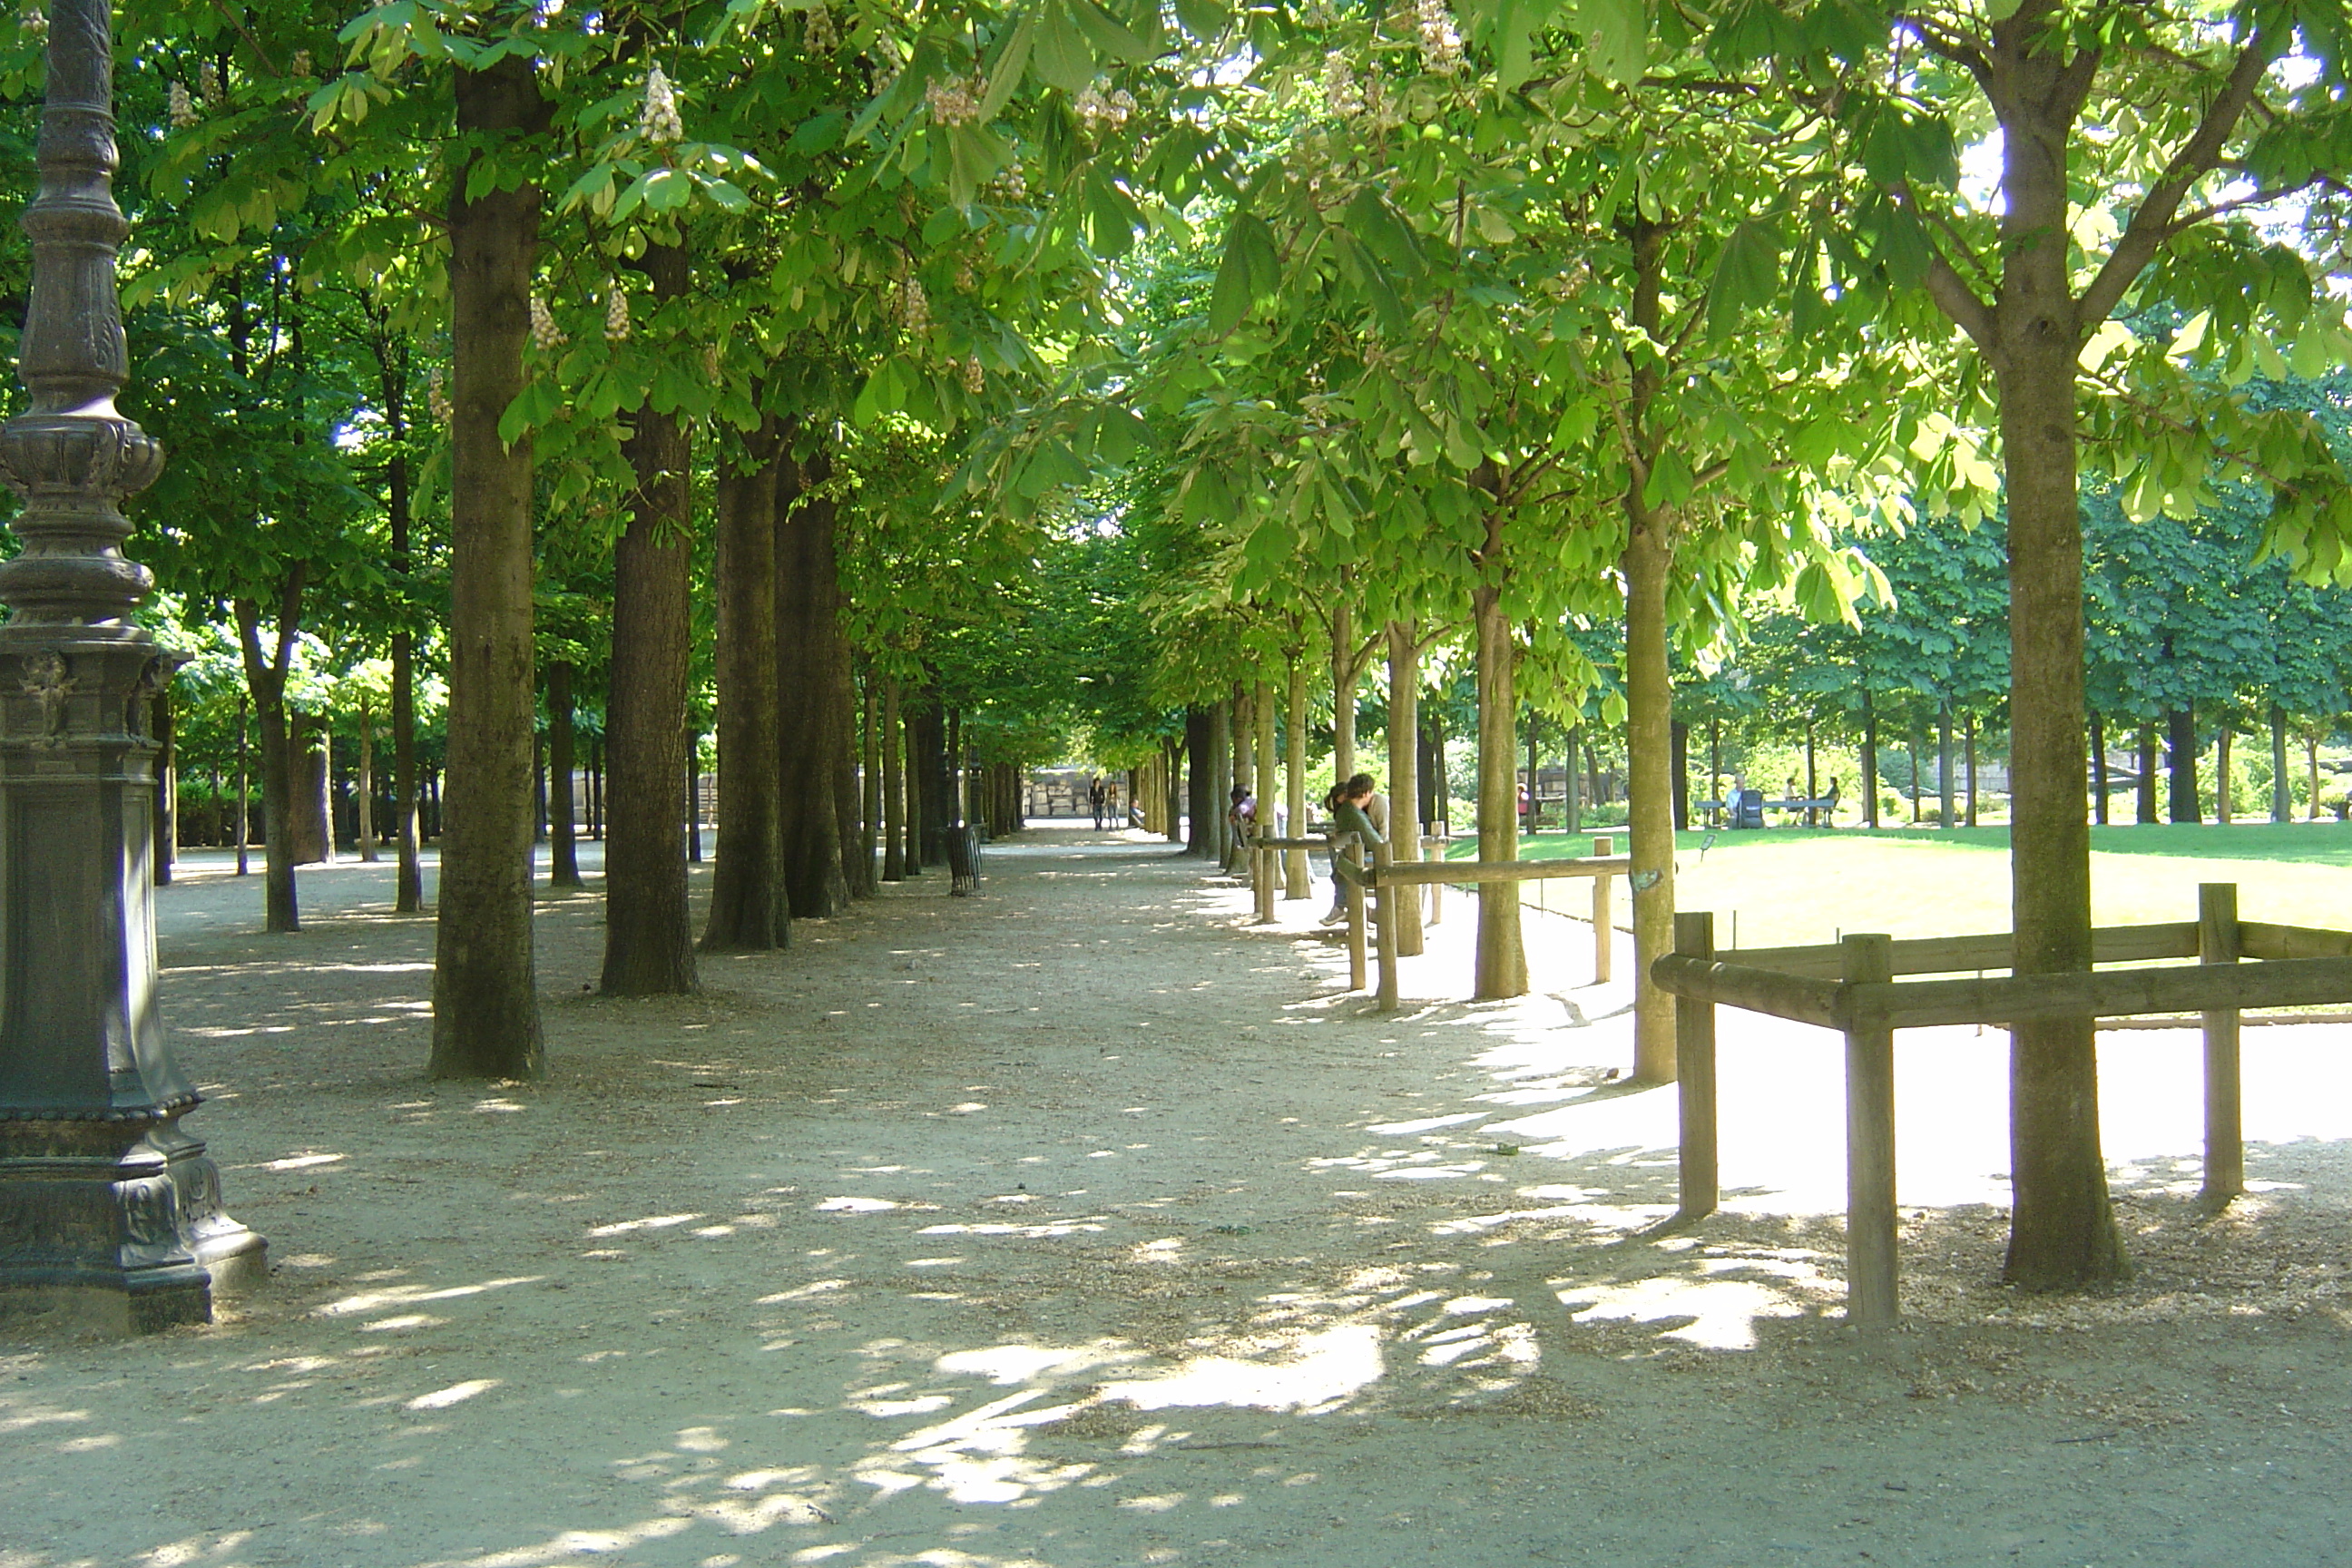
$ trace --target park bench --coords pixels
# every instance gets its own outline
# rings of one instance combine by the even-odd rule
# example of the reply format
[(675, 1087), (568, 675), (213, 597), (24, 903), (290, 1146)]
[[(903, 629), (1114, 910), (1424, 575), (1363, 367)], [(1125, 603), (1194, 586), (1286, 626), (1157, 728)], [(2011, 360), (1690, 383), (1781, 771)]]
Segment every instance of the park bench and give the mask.
[(1716, 798), (1692, 802), (1692, 810), (1717, 826), (1738, 829), (1763, 828), (1767, 811), (1791, 815), (1818, 813), (1832, 817), (1841, 797), (1835, 793), (1814, 798), (1790, 797), (1767, 800), (1759, 791), (1746, 791), (1734, 803)]
[[(2193, 957), (2199, 964), (1984, 977), (1981, 972), (2011, 967), (2014, 940), (2009, 932), (1897, 942), (1885, 935), (1847, 935), (1836, 945), (1739, 950), (1717, 955), (1710, 912), (1677, 912), (1675, 950), (1653, 962), (1652, 979), (1675, 997), (1680, 1131), (1678, 1223), (1702, 1218), (1718, 1206), (1716, 1007), (1724, 1005), (1842, 1031), (1846, 1040), (1848, 1321), (1871, 1329), (1888, 1327), (1898, 1314), (1893, 1032), (1897, 1028), (1969, 1023), (2001, 1026), (2041, 1018), (2200, 1013), (2204, 1036), (2204, 1199), (2216, 1205), (2244, 1191), (2240, 1066), (2241, 1010), (2248, 1006), (2292, 1006), (2352, 1000), (2352, 932), (2239, 921), (2236, 884), (2201, 884), (2197, 921), (2104, 928), (2092, 931), (2094, 964), (2147, 964)], [(1897, 975), (1953, 975), (1974, 969), (1978, 978), (1897, 981)]]

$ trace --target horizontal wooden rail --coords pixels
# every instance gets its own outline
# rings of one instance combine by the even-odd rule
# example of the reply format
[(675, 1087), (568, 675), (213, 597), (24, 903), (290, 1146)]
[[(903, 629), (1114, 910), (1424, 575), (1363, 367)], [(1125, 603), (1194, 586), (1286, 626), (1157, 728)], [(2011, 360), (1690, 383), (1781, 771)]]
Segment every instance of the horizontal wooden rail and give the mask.
[[(2069, 1016), (2111, 1017), (2303, 1005), (2352, 1000), (2352, 933), (2280, 926), (2244, 927), (2240, 952), (2246, 956), (2292, 947), (2318, 955), (2252, 963), (1865, 984), (1837, 984), (1820, 972), (1821, 954), (1838, 955), (1838, 948), (1738, 950), (1725, 961), (1704, 962), (1670, 952), (1653, 963), (1653, 978), (1666, 992), (1828, 1027), (1914, 1027), (1966, 1023), (1995, 1025)], [(2116, 940), (2094, 947), (2099, 962), (2195, 956), (2196, 924), (2113, 928), (2097, 934)], [(1895, 973), (1948, 973), (1951, 956), (1990, 938), (1958, 938), (1894, 943)], [(2188, 931), (2190, 951), (2181, 953), (2178, 937)], [(1914, 963), (1903, 962), (1906, 947), (1913, 949)]]
[[(1969, 970), (2008, 970), (2013, 962), (2012, 938), (2006, 932), (1939, 938), (1897, 940), (1892, 942), (1894, 972), (1896, 975), (1946, 973)], [(2132, 963), (2197, 957), (2200, 952), (2197, 922), (2168, 923), (2105, 928), (2093, 931), (2095, 963)], [(1739, 964), (1811, 977), (1832, 977), (1840, 974), (1841, 954), (1839, 947), (1817, 945), (1731, 950)]]
[(1373, 889), (1382, 885), (1412, 886), (1435, 884), (1496, 883), (1575, 878), (1612, 877), (1631, 874), (1630, 856), (1503, 862), (1402, 862), (1359, 870), (1342, 861), (1341, 877), (1360, 886)]
[(1849, 986), (1844, 999), (1849, 1016), (1901, 1028), (1965, 1023), (2008, 1024), (2042, 1018), (2126, 1016), (2152, 1013), (2234, 1011), (2249, 1006), (2304, 1005), (2352, 999), (2352, 958), (2319, 958), (2107, 973), (2076, 973)]
[(1836, 981), (1734, 963), (1707, 960), (1675, 952), (1660, 956), (1652, 964), (1652, 977), (1663, 991), (1706, 1003), (1727, 1005), (1829, 1028), (1845, 1028), (1850, 1011), (1843, 984)]
[(1478, 884), (1573, 878), (1609, 877), (1631, 874), (1630, 856), (1612, 856), (1496, 862), (1477, 861), (1446, 861), (1402, 864), (1384, 869), (1382, 875), (1405, 883)]
[(2240, 954), (2245, 958), (2273, 961), (2352, 956), (2352, 932), (2243, 921), (2239, 926)]
[[(2200, 1014), (2204, 1035), (2205, 1201), (2221, 1205), (2244, 1190), (2239, 1040), (2242, 1009), (2352, 1001), (2352, 932), (2240, 921), (2234, 884), (2200, 885), (2198, 921), (2106, 928), (2093, 932), (2094, 962), (2159, 966), (1903, 982), (1896, 975), (2009, 968), (2014, 954), (2009, 933), (1895, 942), (1884, 935), (1849, 934), (1836, 946), (1750, 950), (1717, 956), (1710, 914), (1686, 911), (1675, 915), (1676, 951), (1654, 960), (1651, 973), (1661, 989), (1675, 995), (1679, 1040), (1680, 1218), (1696, 1221), (1717, 1207), (1715, 1006), (1724, 1005), (1843, 1031), (1846, 1048), (1849, 1321), (1874, 1329), (1898, 1316), (1893, 1037), (1896, 1028), (1967, 1023), (2009, 1026), (2030, 1019)], [(2162, 966), (2159, 961), (2192, 957), (2195, 966)]]
[(1330, 841), (1323, 837), (1273, 837), (1251, 838), (1250, 843), (1255, 848), (1265, 850), (1318, 849), (1328, 848)]

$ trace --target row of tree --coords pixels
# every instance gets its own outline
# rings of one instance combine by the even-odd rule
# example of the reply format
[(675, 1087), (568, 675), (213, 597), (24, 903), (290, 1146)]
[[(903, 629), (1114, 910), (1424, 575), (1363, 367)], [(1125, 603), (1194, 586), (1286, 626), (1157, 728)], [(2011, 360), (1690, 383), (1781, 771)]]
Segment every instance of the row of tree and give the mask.
[[(1856, 636), (1877, 580), (1860, 542), (1926, 517), (2003, 521), (2018, 962), (2030, 973), (2089, 964), (2081, 452), (2132, 519), (2195, 517), (2231, 481), (2254, 486), (2264, 540), (2294, 569), (2337, 571), (2352, 502), (2323, 423), (2254, 384), (2338, 366), (2347, 345), (2327, 275), (2340, 183), (2342, 3), (1884, 8), (1856, 3), (1484, 0), (1379, 5), (1021, 0), (940, 11), (734, 0), (635, 0), (589, 10), (504, 0), (267, 0), (203, 8), (150, 1), (125, 13), (126, 186), (137, 191), (138, 416), (183, 454), (144, 508), (142, 547), (194, 620), (236, 628), (276, 845), (290, 794), (287, 688), (303, 632), (363, 622), (384, 644), (405, 902), (414, 901), (417, 681), (439, 660), (449, 688), (433, 1070), (526, 1075), (541, 1060), (530, 943), (533, 720), (547, 673), (603, 663), (608, 794), (606, 989), (641, 994), (695, 984), (680, 810), (697, 646), (712, 647), (722, 842), (709, 942), (772, 945), (787, 915), (831, 913), (871, 876), (862, 835), (890, 812), (892, 758), (925, 823), (948, 822), (944, 732), (959, 707), (1013, 752), (1082, 711), (1102, 747), (1167, 763), (1181, 711), (1195, 804), (1238, 728), (1265, 768), (1283, 714), (1294, 806), (1310, 689), (1328, 671), (1335, 767), (1353, 770), (1356, 689), (1385, 663), (1389, 785), (1402, 821), (1420, 816), (1422, 663), (1454, 647), (1475, 676), (1481, 858), (1514, 858), (1517, 719), (1525, 701), (1624, 731), (1637, 955), (1665, 950), (1673, 910), (1674, 671), (1718, 664), (1761, 597)], [(2019, 1029), (2014, 1279), (2034, 1287), (2096, 1280), (2123, 1268), (2105, 1196), (2089, 1019)], [(1516, 896), (1481, 893), (1479, 992), (1525, 989)], [(1673, 1075), (1673, 1009), (1643, 978), (1635, 1003), (1638, 1072)], [(19, 20), (0, 90), (29, 102), (36, 42)], [(292, 923), (291, 868), (271, 866), (272, 923)]]

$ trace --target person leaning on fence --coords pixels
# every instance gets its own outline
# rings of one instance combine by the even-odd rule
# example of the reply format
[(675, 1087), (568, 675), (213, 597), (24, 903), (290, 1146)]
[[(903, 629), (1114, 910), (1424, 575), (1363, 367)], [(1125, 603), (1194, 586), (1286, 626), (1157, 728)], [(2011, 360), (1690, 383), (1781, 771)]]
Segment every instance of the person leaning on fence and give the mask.
[(1347, 919), (1347, 886), (1337, 868), (1347, 841), (1352, 837), (1369, 852), (1371, 847), (1384, 843), (1388, 803), (1376, 793), (1370, 775), (1358, 773), (1335, 789), (1326, 802), (1333, 816), (1328, 827), (1333, 858), (1334, 904), (1320, 923), (1333, 925)]
[(1228, 817), (1237, 847), (1248, 839), (1255, 826), (1257, 812), (1257, 804), (1246, 786), (1236, 785), (1232, 788)]

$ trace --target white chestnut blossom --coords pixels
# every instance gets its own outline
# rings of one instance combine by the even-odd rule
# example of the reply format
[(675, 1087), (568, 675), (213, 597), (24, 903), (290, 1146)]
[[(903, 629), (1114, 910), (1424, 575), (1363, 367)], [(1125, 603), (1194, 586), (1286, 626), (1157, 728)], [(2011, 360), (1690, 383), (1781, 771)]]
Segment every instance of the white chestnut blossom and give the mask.
[(555, 321), (544, 300), (534, 294), (529, 301), (530, 329), (532, 342), (541, 351), (550, 353), (562, 346), (568, 339)]
[(648, 71), (639, 124), (640, 132), (647, 140), (657, 144), (674, 143), (683, 139), (684, 126), (677, 105), (674, 86), (657, 64)]

